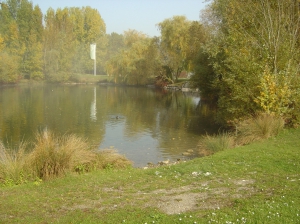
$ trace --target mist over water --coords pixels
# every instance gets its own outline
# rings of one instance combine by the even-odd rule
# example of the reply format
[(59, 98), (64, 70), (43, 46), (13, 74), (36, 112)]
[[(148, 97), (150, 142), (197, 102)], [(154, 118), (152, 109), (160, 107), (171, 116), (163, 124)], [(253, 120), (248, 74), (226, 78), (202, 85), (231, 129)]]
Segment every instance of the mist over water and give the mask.
[(94, 146), (100, 150), (108, 148), (116, 150), (134, 162), (134, 166), (144, 166), (149, 162), (156, 163), (162, 160), (183, 158), (182, 153), (189, 149), (195, 149), (201, 134), (216, 133), (218, 128), (213, 121), (214, 114), (208, 105), (203, 103), (197, 95), (184, 93), (180, 91), (173, 92), (148, 88), (86, 85), (40, 85), (36, 86), (12, 86), (0, 88), (0, 139), (6, 146), (15, 147), (22, 141), (32, 142), (37, 131), (49, 130), (59, 135), (71, 133), (87, 139)]

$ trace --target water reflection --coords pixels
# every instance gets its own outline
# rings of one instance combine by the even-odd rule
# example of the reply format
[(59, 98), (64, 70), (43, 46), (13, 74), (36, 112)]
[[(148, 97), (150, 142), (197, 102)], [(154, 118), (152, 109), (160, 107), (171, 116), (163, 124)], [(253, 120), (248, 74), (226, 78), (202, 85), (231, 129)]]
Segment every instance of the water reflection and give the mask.
[(91, 114), (90, 116), (91, 120), (95, 122), (97, 119), (97, 115), (96, 117), (97, 112), (96, 105), (96, 87), (94, 87), (94, 96), (93, 100), (91, 104)]
[(73, 133), (88, 139), (90, 143), (102, 149), (107, 148), (116, 148), (121, 154), (125, 154), (129, 159), (133, 160), (136, 166), (141, 166), (149, 162), (155, 163), (161, 160), (182, 158), (182, 151), (193, 148), (198, 144), (199, 135), (209, 133), (215, 133), (218, 127), (212, 123), (213, 115), (209, 105), (203, 103), (198, 96), (180, 92), (167, 92), (153, 89), (129, 87), (101, 86), (90, 86), (86, 85), (76, 86), (62, 86), (47, 85), (43, 86), (23, 86), (0, 88), (0, 139), (4, 144), (15, 145), (24, 140), (32, 141), (36, 131), (46, 128), (58, 134)]

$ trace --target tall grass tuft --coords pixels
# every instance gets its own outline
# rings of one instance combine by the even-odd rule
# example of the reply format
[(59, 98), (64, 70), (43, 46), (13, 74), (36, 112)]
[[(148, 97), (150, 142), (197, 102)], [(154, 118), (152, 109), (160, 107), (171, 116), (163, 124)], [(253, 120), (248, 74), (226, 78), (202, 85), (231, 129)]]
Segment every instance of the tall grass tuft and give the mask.
[(237, 125), (237, 132), (236, 141), (238, 145), (243, 145), (248, 144), (252, 142), (257, 141), (264, 139), (266, 139), (270, 137), (275, 136), (284, 128), (284, 122), (283, 118), (269, 114), (260, 114), (256, 116), (256, 117), (244, 120)]
[(64, 175), (68, 172), (74, 171), (77, 166), (86, 166), (86, 170), (87, 169), (94, 164), (97, 158), (97, 154), (90, 149), (86, 141), (74, 135), (64, 135), (60, 137), (57, 137), (52, 133), (48, 131), (45, 131), (36, 135), (36, 141), (34, 147), (32, 151), (29, 155), (29, 163), (34, 176), (45, 180)]
[(92, 171), (97, 169), (116, 168), (125, 168), (132, 164), (128, 159), (114, 151), (97, 151), (92, 149), (87, 142), (87, 141), (75, 135), (65, 135), (57, 137), (49, 131), (44, 131), (36, 135), (36, 139), (31, 150), (25, 150), (25, 146), (22, 144), (18, 150), (8, 150), (0, 142), (0, 184), (9, 185), (19, 184), (28, 181), (43, 180), (47, 180), (62, 176), (68, 173), (75, 172), (80, 173)]
[(204, 136), (201, 138), (199, 143), (198, 146), (200, 153), (205, 155), (212, 154), (216, 152), (221, 151), (227, 149), (233, 148), (234, 146), (234, 138), (231, 133), (225, 132), (220, 134), (211, 136), (209, 135)]
[(25, 149), (26, 145), (25, 143), (21, 143), (18, 149), (18, 150), (9, 149), (5, 148), (5, 147), (1, 141), (0, 144), (0, 183), (4, 183), (4, 185), (15, 185), (25, 183), (27, 178), (26, 167), (25, 168), (26, 162)]
[(111, 150), (107, 149), (109, 150), (103, 150), (99, 152), (98, 157), (98, 166), (103, 169), (112, 168), (125, 168), (133, 164), (132, 163), (132, 162), (128, 160), (125, 156), (121, 155), (114, 150)]

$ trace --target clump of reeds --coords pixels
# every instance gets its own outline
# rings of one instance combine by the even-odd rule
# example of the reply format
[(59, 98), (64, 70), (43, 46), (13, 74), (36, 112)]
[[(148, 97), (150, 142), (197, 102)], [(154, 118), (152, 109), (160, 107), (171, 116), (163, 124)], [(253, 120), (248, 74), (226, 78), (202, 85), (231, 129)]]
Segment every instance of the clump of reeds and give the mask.
[(31, 150), (25, 150), (22, 144), (18, 150), (10, 150), (5, 148), (1, 142), (0, 147), (0, 182), (5, 184), (9, 181), (13, 184), (20, 184), (22, 180), (31, 180), (31, 181), (39, 179), (46, 180), (62, 176), (71, 172), (83, 173), (98, 169), (113, 168), (124, 168), (130, 166), (131, 162), (123, 156), (114, 151), (105, 151), (93, 150), (89, 145), (86, 140), (72, 134), (58, 137), (49, 131), (45, 131), (36, 135), (36, 139)]
[(103, 169), (112, 168), (125, 168), (131, 165), (132, 163), (132, 162), (128, 160), (125, 156), (121, 155), (114, 150), (108, 149), (107, 150), (103, 150), (98, 153), (98, 166)]
[(208, 135), (202, 136), (199, 142), (198, 148), (199, 148), (200, 153), (206, 155), (210, 154), (227, 149), (229, 149), (233, 147), (234, 145), (234, 136), (228, 132), (224, 132), (217, 135), (211, 135), (213, 136)]
[(87, 167), (86, 170), (91, 168), (89, 167), (95, 163), (97, 157), (95, 152), (92, 151), (85, 140), (72, 134), (59, 137), (54, 136), (54, 134), (48, 131), (45, 131), (36, 135), (36, 141), (33, 150), (29, 153), (28, 158), (28, 163), (34, 175), (42, 179), (50, 179), (54, 177), (62, 176), (68, 172), (75, 170), (75, 167), (81, 165)]
[(26, 176), (25, 167), (26, 163), (25, 148), (26, 144), (22, 143), (17, 150), (5, 148), (2, 142), (0, 142), (0, 182), (4, 183), (7, 185), (20, 184), (26, 182)]
[(226, 132), (216, 135), (209, 136), (211, 135), (202, 136), (199, 141), (198, 150), (200, 155), (203, 156), (209, 155), (219, 151), (232, 148), (238, 145), (245, 145), (257, 141), (264, 139), (268, 139), (269, 137), (276, 136), (284, 127), (284, 121), (282, 117), (277, 116), (270, 114), (259, 114), (257, 116), (243, 120), (236, 125), (235, 133)]
[(260, 114), (252, 118), (247, 119), (237, 124), (236, 129), (236, 141), (237, 145), (243, 145), (247, 144), (264, 139), (268, 139), (269, 137), (276, 136), (284, 127), (284, 121), (282, 117), (277, 116), (270, 114)]

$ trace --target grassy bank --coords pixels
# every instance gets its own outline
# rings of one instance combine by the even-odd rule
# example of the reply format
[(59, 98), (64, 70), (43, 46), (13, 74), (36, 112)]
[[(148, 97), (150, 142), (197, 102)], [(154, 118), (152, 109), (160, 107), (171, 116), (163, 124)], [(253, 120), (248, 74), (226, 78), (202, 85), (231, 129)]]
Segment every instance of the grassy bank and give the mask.
[[(68, 81), (64, 81), (58, 82), (56, 83), (78, 84), (90, 84), (105, 83), (114, 82), (114, 77), (106, 75), (97, 75), (95, 76), (91, 74), (72, 74)], [(34, 85), (38, 85), (46, 83), (53, 83), (50, 81), (44, 81), (46, 80), (40, 81), (42, 80), (36, 81), (38, 80), (20, 79), (17, 84), (20, 85), (29, 85), (27, 84)]]
[(105, 75), (96, 75), (96, 76), (89, 74), (79, 74), (75, 75), (72, 75), (69, 82), (70, 83), (74, 82), (75, 83), (92, 83), (109, 82), (113, 82), (114, 80), (115, 79), (111, 76)]
[(165, 166), (144, 170), (131, 168), (124, 170), (107, 169), (90, 173), (68, 175), (67, 177), (38, 183), (30, 183), (18, 186), (0, 188), (0, 223), (279, 223), (300, 223), (300, 129), (296, 130), (286, 130), (274, 138), (257, 143), (219, 152), (210, 156), (171, 166)]

